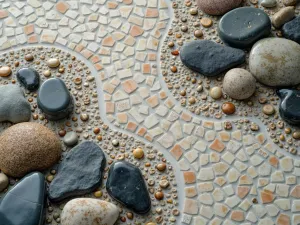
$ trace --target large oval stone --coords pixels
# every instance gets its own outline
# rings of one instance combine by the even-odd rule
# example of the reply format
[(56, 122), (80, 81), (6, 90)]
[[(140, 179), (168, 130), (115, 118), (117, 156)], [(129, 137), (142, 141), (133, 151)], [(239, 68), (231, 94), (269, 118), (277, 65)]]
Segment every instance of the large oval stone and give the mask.
[(282, 119), (293, 125), (299, 125), (300, 123), (300, 91), (298, 90), (281, 89), (281, 90), (276, 91), (279, 96), (281, 100), (279, 107), (279, 112)]
[(44, 82), (41, 86), (38, 93), (38, 97), (37, 100), (38, 106), (49, 120), (59, 120), (65, 118), (72, 112), (74, 107), (73, 103), (73, 99), (65, 84), (61, 79), (53, 78)]
[(32, 91), (36, 91), (39, 87), (39, 81), (40, 81), (38, 72), (35, 70), (31, 68), (21, 68), (17, 73), (17, 78), (21, 85), (25, 87), (27, 90)]
[(20, 123), (9, 128), (0, 134), (0, 169), (6, 174), (13, 177), (21, 177), (31, 171), (42, 171), (52, 166), (60, 159), (61, 151), (61, 146), (60, 141), (54, 133), (46, 127), (38, 123), (27, 122), (23, 123)]
[(210, 15), (222, 15), (231, 10), (239, 6), (242, 2), (242, 0), (197, 0), (197, 3), (200, 9), (204, 12)]
[(232, 10), (223, 16), (219, 23), (219, 27), (218, 31), (220, 37), (224, 43), (232, 47), (239, 48), (246, 48), (250, 47), (257, 41), (262, 38), (266, 37), (270, 34), (271, 28), (271, 21), (269, 17), (263, 10), (251, 7), (243, 7)]
[(286, 39), (280, 38), (266, 38), (256, 43), (253, 47), (250, 53), (249, 62), (250, 71), (258, 81), (266, 85), (271, 86), (293, 86), (300, 83), (300, 46), (295, 42)]
[(106, 159), (104, 154), (100, 147), (92, 141), (83, 142), (70, 150), (64, 159), (59, 165), (57, 174), (54, 179), (51, 183), (49, 187), (49, 197), (51, 201), (60, 201), (66, 198), (79, 195), (88, 194), (101, 185), (102, 178), (102, 174), (106, 163)]
[(289, 22), (284, 24), (282, 29), (283, 35), (286, 38), (294, 41), (300, 44), (300, 16), (297, 17)]
[(189, 68), (204, 75), (209, 77), (218, 75), (226, 70), (241, 64), (245, 61), (245, 52), (239, 49), (237, 49), (218, 44), (212, 41), (206, 40), (198, 40), (190, 42), (184, 45), (180, 52), (180, 57), (183, 64)]
[(18, 182), (2, 199), (0, 206), (0, 225), (19, 225), (23, 224), (30, 225), (40, 225), (44, 224), (44, 208), (46, 189), (45, 179), (43, 174), (36, 172), (28, 175)]
[(111, 165), (106, 185), (107, 190), (110, 196), (124, 205), (128, 208), (139, 214), (144, 214), (150, 211), (151, 207), (151, 202), (148, 191), (146, 186), (142, 175), (139, 169), (135, 166), (127, 162), (123, 161), (118, 161)]
[(78, 198), (70, 201), (64, 206), (61, 216), (61, 225), (113, 225), (119, 217), (119, 209), (114, 204), (104, 201), (95, 199), (87, 198)]

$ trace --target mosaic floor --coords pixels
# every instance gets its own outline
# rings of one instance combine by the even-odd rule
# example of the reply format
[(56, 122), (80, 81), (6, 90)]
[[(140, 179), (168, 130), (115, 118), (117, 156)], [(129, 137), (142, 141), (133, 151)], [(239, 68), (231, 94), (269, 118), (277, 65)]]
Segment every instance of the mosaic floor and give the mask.
[[(142, 0), (124, 0), (112, 1), (106, 0), (50, 1), (26, 0), (28, 1), (0, 0), (0, 65), (10, 65), (14, 75), (8, 78), (0, 78), (0, 84), (15, 83), (17, 70), (23, 66), (34, 67), (41, 75), (41, 81), (53, 77), (59, 77), (64, 81), (75, 99), (75, 110), (70, 119), (56, 123), (45, 120), (36, 106), (36, 94), (27, 92), (26, 96), (32, 107), (32, 121), (45, 125), (63, 137), (63, 132), (73, 130), (80, 136), (79, 140), (93, 140), (102, 147), (107, 156), (108, 165), (105, 170), (104, 181), (107, 177), (108, 167), (115, 161), (125, 159), (139, 167), (144, 175), (151, 198), (152, 212), (145, 216), (134, 215), (111, 198), (104, 188), (105, 182), (94, 192), (86, 196), (114, 202), (120, 209), (120, 218), (116, 224), (188, 224), (193, 225), (212, 224), (249, 224), (272, 225), (300, 224), (300, 187), (298, 181), (300, 174), (299, 142), (300, 130), (282, 121), (277, 110), (279, 99), (274, 90), (258, 83), (254, 96), (244, 101), (233, 100), (224, 93), (219, 101), (212, 98), (210, 92), (213, 87), (222, 87), (223, 75), (213, 78), (207, 78), (184, 67), (178, 55), (181, 47), (185, 43), (198, 38), (212, 40), (221, 43), (216, 31), (219, 18), (206, 15), (198, 9), (194, 1)], [(48, 200), (45, 224), (60, 225), (60, 214), (66, 201), (55, 205)], [(60, 68), (50, 70), (50, 75), (45, 75), (46, 61), (50, 58), (58, 58), (61, 63)], [(222, 103), (230, 101), (237, 107), (234, 115), (225, 115), (221, 110)], [(133, 157), (132, 150), (139, 146), (144, 149), (145, 157), (139, 160)], [(45, 173), (48, 183), (52, 180), (57, 168), (55, 166)], [(278, 0), (278, 6), (266, 11), (270, 16), (284, 5)], [(162, 162), (166, 163), (167, 170), (160, 173), (156, 168)], [(23, 58), (30, 53), (35, 59), (30, 63)], [(170, 184), (166, 189), (161, 186), (161, 180), (167, 180)], [(257, 3), (244, 2), (244, 5), (262, 7)], [(1, 123), (0, 130), (7, 128), (10, 123)], [(280, 32), (274, 29), (273, 36), (280, 36)], [(162, 199), (156, 196), (158, 192), (164, 195)], [(83, 114), (88, 114), (88, 120), (84, 120)], [(16, 182), (10, 178), (11, 187)], [(70, 149), (64, 146), (64, 154)], [(101, 132), (95, 132), (95, 128), (100, 128)], [(240, 68), (248, 68), (246, 63)], [(113, 145), (116, 140), (121, 145)], [(300, 11), (297, 5), (296, 14)], [(207, 20), (212, 23), (207, 26)]]

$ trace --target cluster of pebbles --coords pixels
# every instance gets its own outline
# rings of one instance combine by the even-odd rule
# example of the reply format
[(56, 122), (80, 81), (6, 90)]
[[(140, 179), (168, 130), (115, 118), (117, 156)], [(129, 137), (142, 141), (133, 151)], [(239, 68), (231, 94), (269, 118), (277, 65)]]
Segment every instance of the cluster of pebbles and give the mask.
[[(13, 125), (9, 122), (1, 122), (0, 131), (7, 133), (3, 139), (16, 142), (13, 146), (17, 149), (23, 146), (23, 142), (38, 148), (44, 155), (38, 155), (34, 160), (43, 160), (51, 163), (51, 167), (47, 164), (48, 168), (44, 174), (47, 184), (47, 191), (60, 173), (60, 165), (70, 153), (71, 146), (87, 141), (91, 141), (101, 148), (106, 156), (106, 163), (103, 169), (102, 182), (87, 193), (80, 191), (74, 195), (63, 196), (63, 200), (59, 199), (52, 200), (46, 199), (46, 224), (72, 224), (61, 220), (61, 213), (65, 205), (70, 199), (65, 197), (71, 196), (74, 200), (68, 204), (67, 210), (72, 211), (74, 204), (78, 206), (80, 211), (80, 204), (84, 204), (77, 197), (92, 198), (110, 202), (117, 206), (117, 224), (145, 224), (150, 225), (175, 223), (180, 214), (178, 201), (177, 185), (173, 168), (169, 161), (165, 158), (163, 154), (153, 147), (125, 134), (113, 130), (100, 119), (98, 97), (96, 86), (96, 80), (86, 64), (71, 54), (55, 48), (37, 47), (30, 47), (2, 54), (0, 58), (1, 68), (0, 87), (11, 85), (19, 87), (20, 83), (17, 78), (17, 72), (22, 68), (31, 68), (39, 75), (40, 88), (48, 81), (54, 78), (61, 79), (72, 96), (74, 103), (74, 110), (65, 119), (56, 121), (48, 120), (49, 116), (44, 114), (39, 107), (37, 87), (29, 91), (25, 83), (35, 82), (34, 79), (23, 83), (25, 98), (30, 107), (30, 118), (23, 118), (16, 122), (23, 122), (30, 120), (30, 123)], [(108, 194), (106, 187), (109, 169), (113, 162), (127, 161), (140, 170), (146, 185), (146, 191), (150, 197), (151, 207), (150, 212), (144, 215), (139, 215), (117, 201)], [(4, 171), (17, 177), (21, 178), (35, 167), (41, 170), (46, 169), (35, 164), (27, 163), (30, 168), (17, 160), (25, 159), (21, 150), (19, 157), (14, 154), (9, 154), (9, 161), (16, 165), (23, 165), (15, 171), (9, 166), (0, 174), (0, 186), (2, 193), (2, 198), (9, 198), (10, 190), (14, 192), (14, 186), (19, 179), (5, 176)], [(36, 146), (33, 142), (44, 141), (57, 150), (52, 155), (61, 153), (56, 144), (56, 140), (48, 140), (49, 136), (54, 135), (58, 139), (62, 149), (62, 154), (57, 164), (58, 159), (50, 159), (51, 155), (45, 155), (41, 146)], [(26, 190), (26, 185), (30, 185), (29, 179), (38, 184), (41, 175), (35, 174), (29, 175), (20, 182), (15, 188)], [(47, 127), (48, 135), (40, 134), (34, 130), (32, 123)], [(114, 206), (108, 205), (112, 211), (106, 217), (111, 217), (109, 224), (116, 218)], [(125, 195), (138, 195), (139, 190), (129, 190)], [(84, 171), (90, 168), (87, 164), (86, 168), (76, 168), (73, 173)], [(70, 182), (79, 186), (84, 184), (80, 184), (81, 180), (77, 179)], [(25, 214), (18, 214), (20, 208), (16, 207), (15, 217), (20, 217)], [(7, 151), (6, 147), (2, 146), (0, 151)], [(90, 201), (85, 207), (89, 207), (94, 203)], [(29, 151), (35, 151), (32, 147), (28, 146)], [(75, 167), (81, 163), (72, 162)], [(12, 128), (17, 129), (16, 135)], [(4, 207), (3, 200), (0, 210)], [(49, 196), (54, 198), (51, 191)], [(44, 185), (37, 185), (40, 189)], [(62, 179), (68, 179), (67, 175)], [(66, 212), (63, 217), (67, 218)], [(19, 117), (17, 113), (14, 117)], [(31, 128), (34, 133), (30, 133)], [(6, 153), (1, 152), (1, 156)]]
[[(231, 47), (240, 48), (245, 54), (245, 59), (243, 64), (233, 66), (233, 69), (228, 72), (228, 69), (217, 74), (210, 74), (202, 75), (205, 70), (198, 70), (188, 65), (184, 65), (182, 55), (185, 47), (199, 40), (211, 41), (224, 47), (223, 41), (227, 37), (219, 37), (222, 32), (220, 26), (225, 26), (220, 15), (225, 14), (233, 8), (238, 6), (233, 6), (223, 12), (210, 12), (208, 11), (214, 9), (218, 10), (227, 4), (235, 4), (240, 1), (223, 1), (216, 7), (211, 7), (215, 3), (203, 0), (196, 2), (188, 0), (181, 4), (174, 2), (172, 5), (174, 12), (174, 18), (161, 50), (161, 65), (163, 78), (168, 88), (175, 98), (184, 107), (193, 113), (204, 116), (208, 118), (214, 118), (222, 120), (227, 119), (234, 119), (233, 115), (248, 119), (257, 118), (266, 126), (274, 143), (292, 153), (297, 154), (296, 149), (299, 145), (300, 132), (280, 111), (279, 107), (282, 96), (278, 94), (271, 83), (267, 86), (263, 80), (250, 74), (252, 68), (249, 68), (250, 52), (252, 46), (257, 40), (252, 41), (249, 46), (238, 46), (238, 43), (228, 43)], [(279, 42), (283, 35), (288, 38), (293, 40), (298, 43), (297, 35), (286, 34), (282, 32), (297, 33), (295, 26), (297, 23), (299, 11), (295, 1), (275, 1), (276, 5), (271, 6), (268, 1), (250, 1), (241, 1), (239, 11), (248, 10), (253, 11), (249, 7), (262, 10), (268, 15), (265, 19), (265, 29), (272, 30), (268, 37), (274, 36), (275, 42)], [(217, 65), (221, 64), (220, 57), (214, 56), (210, 60)], [(280, 80), (280, 77), (267, 79), (270, 80)], [(205, 56), (199, 54), (199, 58), (205, 59)], [(282, 31), (281, 28), (284, 23), (286, 23)], [(201, 45), (202, 49), (208, 44)], [(299, 89), (298, 85), (293, 89)], [(190, 56), (191, 60), (196, 57)], [(243, 73), (243, 77), (238, 75)], [(295, 74), (294, 79), (298, 78)], [(274, 85), (281, 86), (278, 83)], [(254, 127), (259, 128), (256, 124)], [(236, 29), (233, 25), (232, 29)], [(208, 10), (206, 15), (205, 10)], [(298, 83), (290, 80), (296, 84)]]

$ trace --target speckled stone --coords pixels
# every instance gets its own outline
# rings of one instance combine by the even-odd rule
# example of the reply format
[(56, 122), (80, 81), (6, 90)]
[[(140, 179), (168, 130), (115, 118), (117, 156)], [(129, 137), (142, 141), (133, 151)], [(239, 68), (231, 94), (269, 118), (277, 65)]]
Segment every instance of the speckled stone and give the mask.
[(119, 217), (119, 209), (112, 203), (100, 200), (88, 198), (78, 198), (70, 201), (64, 206), (61, 216), (61, 225), (90, 225), (95, 224), (104, 225), (113, 225)]
[(287, 23), (286, 22), (282, 28), (282, 32), (284, 37), (288, 39), (292, 40), (300, 44), (300, 16), (297, 17), (291, 21)]
[(236, 68), (227, 72), (224, 78), (223, 85), (224, 92), (234, 99), (241, 100), (246, 99), (250, 97), (254, 94), (256, 87), (256, 81), (252, 74), (246, 70), (244, 69)]
[(2, 199), (0, 206), (0, 225), (22, 225), (24, 224), (29, 225), (44, 225), (44, 217), (43, 213), (45, 200), (46, 188), (44, 177), (41, 173), (36, 172), (28, 175), (18, 182)]
[(144, 214), (150, 211), (151, 207), (151, 202), (147, 188), (140, 170), (135, 166), (127, 162), (123, 161), (119, 161), (111, 165), (106, 185), (107, 190), (110, 196), (130, 209), (139, 214)]
[(197, 0), (197, 3), (200, 9), (204, 12), (210, 15), (222, 15), (231, 10), (239, 6), (242, 2), (242, 0)]
[(37, 123), (28, 122), (24, 123), (20, 123), (5, 130), (0, 137), (0, 169), (6, 174), (13, 177), (21, 177), (31, 171), (43, 171), (56, 163), (60, 159), (61, 151), (61, 145), (59, 140), (53, 132), (46, 127)]
[(40, 80), (38, 72), (34, 69), (30, 68), (21, 68), (17, 73), (17, 78), (21, 85), (25, 87), (27, 90), (32, 91), (36, 91), (39, 87)]
[(220, 37), (224, 43), (232, 47), (239, 48), (248, 48), (252, 46), (258, 40), (268, 36), (271, 30), (271, 21), (269, 17), (263, 10), (251, 7), (241, 7), (243, 8), (238, 8), (231, 11), (224, 15), (220, 21), (218, 27), (218, 32)]
[(18, 85), (9, 84), (7, 85), (0, 86), (0, 122), (8, 121), (14, 123), (26, 122), (30, 120), (31, 114), (31, 110), (29, 102), (24, 98), (24, 94), (22, 90)]
[(281, 100), (279, 106), (279, 111), (281, 118), (291, 124), (298, 125), (300, 124), (300, 91), (298, 90), (281, 89), (281, 90), (276, 91), (279, 96)]
[(292, 86), (300, 83), (300, 77), (298, 74), (300, 70), (300, 45), (295, 42), (286, 39), (280, 38), (266, 38), (256, 43), (253, 47), (250, 53), (249, 61), (249, 65), (250, 71), (257, 80), (262, 83), (269, 86)]
[(73, 110), (74, 106), (73, 101), (73, 99), (64, 82), (60, 79), (54, 78), (50, 79), (49, 79), (42, 84), (39, 90), (37, 100), (38, 106), (49, 120), (60, 120), (67, 117)]
[(64, 159), (59, 165), (57, 174), (54, 179), (51, 183), (49, 187), (49, 199), (55, 202), (60, 201), (69, 197), (81, 195), (89, 193), (101, 185), (102, 178), (102, 174), (106, 163), (106, 159), (104, 153), (98, 145), (91, 141), (85, 141), (71, 149), (68, 153)]
[(218, 44), (212, 41), (206, 40), (197, 40), (191, 42), (184, 45), (180, 53), (181, 60), (183, 64), (189, 68), (206, 76), (215, 76), (231, 68), (241, 64), (245, 61), (245, 54), (242, 50), (229, 47)]

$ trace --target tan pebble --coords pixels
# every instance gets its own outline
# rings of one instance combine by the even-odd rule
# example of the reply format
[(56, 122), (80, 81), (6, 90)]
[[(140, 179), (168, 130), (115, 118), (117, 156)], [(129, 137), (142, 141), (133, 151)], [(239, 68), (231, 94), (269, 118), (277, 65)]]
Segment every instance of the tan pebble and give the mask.
[(166, 168), (166, 164), (165, 163), (161, 163), (156, 166), (156, 168), (160, 171), (164, 171)]
[(49, 70), (45, 70), (43, 73), (44, 76), (46, 77), (50, 77), (51, 75), (51, 71)]
[(195, 30), (194, 32), (194, 36), (198, 38), (202, 37), (203, 35), (203, 34), (202, 30)]
[(28, 61), (33, 61), (34, 57), (32, 54), (28, 54), (26, 55), (25, 56), (25, 60)]
[(156, 223), (152, 222), (150, 222), (145, 225), (156, 225)]
[(283, 4), (286, 6), (295, 6), (297, 4), (297, 0), (283, 0)]
[(210, 18), (205, 17), (201, 19), (200, 22), (201, 23), (203, 27), (208, 28), (212, 26), (213, 22)]
[(56, 58), (52, 58), (47, 61), (47, 65), (51, 68), (56, 68), (60, 65), (60, 61)]
[(197, 15), (198, 13), (198, 12), (197, 8), (191, 8), (193, 9), (189, 9), (191, 10), (189, 11), (191, 15)]
[(52, 175), (48, 175), (47, 178), (46, 178), (49, 183), (53, 181), (52, 180), (54, 179), (54, 176)]
[(139, 147), (133, 150), (133, 156), (138, 159), (140, 159), (144, 157), (144, 152), (142, 148)]
[(258, 0), (250, 0), (250, 3), (255, 4), (259, 3), (258, 2)]
[(87, 121), (89, 119), (89, 115), (84, 113), (80, 115), (80, 119), (83, 121)]
[(101, 196), (103, 195), (102, 191), (96, 191), (95, 193), (94, 191), (94, 196), (97, 198), (103, 197)]
[(270, 104), (266, 104), (268, 105), (264, 105), (263, 110), (262, 108), (263, 113), (267, 115), (271, 115), (274, 114), (275, 110), (273, 106)]
[(222, 89), (219, 87), (214, 87), (212, 88), (211, 89), (209, 93), (210, 95), (213, 99), (220, 99), (222, 96)]
[(297, 131), (293, 133), (293, 138), (296, 139), (300, 139), (300, 132), (298, 131)]
[(133, 213), (129, 212), (127, 212), (126, 215), (128, 219), (132, 220), (133, 218)]
[(188, 101), (189, 101), (190, 104), (195, 104), (196, 102), (196, 101), (195, 97), (190, 97)]
[(0, 66), (0, 77), (7, 77), (7, 76), (11, 75), (12, 71), (10, 67), (6, 66), (2, 66), (1, 68)]
[(163, 188), (167, 188), (169, 185), (169, 181), (167, 180), (161, 180), (159, 183), (160, 187)]
[(290, 6), (289, 7), (285, 7), (283, 8), (279, 11), (273, 15), (272, 19), (272, 23), (275, 28), (279, 28), (284, 24), (291, 20), (295, 17), (295, 11), (294, 7)]
[(286, 134), (290, 134), (291, 132), (291, 128), (285, 128), (285, 132)]

